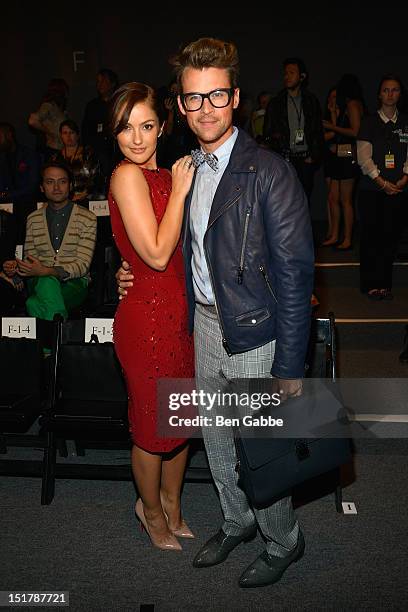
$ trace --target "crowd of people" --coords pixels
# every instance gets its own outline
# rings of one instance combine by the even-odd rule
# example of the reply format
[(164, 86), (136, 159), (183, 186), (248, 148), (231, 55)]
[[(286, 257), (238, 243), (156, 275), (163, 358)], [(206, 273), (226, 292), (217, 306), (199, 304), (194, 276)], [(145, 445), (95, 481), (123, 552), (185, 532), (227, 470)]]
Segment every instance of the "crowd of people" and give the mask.
[[(17, 309), (22, 290), (27, 292), (25, 306), (29, 315), (51, 320), (56, 312), (64, 317), (86, 298), (90, 266), (96, 241), (96, 218), (85, 206), (97, 183), (108, 198), (113, 236), (123, 262), (118, 274), (121, 297), (114, 324), (114, 342), (128, 388), (133, 471), (138, 493), (134, 511), (157, 549), (181, 551), (180, 538), (195, 538), (183, 517), (180, 500), (189, 440), (159, 436), (156, 385), (159, 378), (193, 378), (199, 388), (214, 390), (230, 379), (273, 377), (282, 399), (300, 395), (310, 328), (315, 246), (311, 228), (310, 203), (315, 172), (323, 163), (328, 186), (328, 232), (322, 246), (334, 246), (341, 251), (352, 248), (355, 186), (358, 182), (361, 232), (361, 290), (371, 299), (392, 299), (392, 268), (408, 176), (408, 117), (398, 109), (403, 95), (402, 81), (391, 73), (381, 79), (378, 91), (379, 111), (369, 116), (357, 77), (345, 73), (330, 92), (323, 114), (317, 97), (308, 90), (308, 71), (302, 59), (290, 56), (283, 63), (283, 89), (275, 96), (263, 91), (246, 125), (241, 126), (238, 53), (234, 44), (206, 37), (188, 44), (172, 61), (175, 78), (166, 92), (156, 92), (151, 86), (134, 81), (120, 86), (114, 72), (103, 69), (97, 76), (98, 97), (87, 105), (81, 130), (66, 114), (68, 88), (61, 79), (53, 79), (38, 111), (30, 116), (29, 123), (42, 137), (39, 148), (43, 157), (40, 186), (47, 205), (28, 214), (23, 258), (14, 255), (12, 238), (1, 253), (0, 288)], [(206, 568), (223, 562), (234, 548), (260, 531), (266, 544), (262, 552), (243, 572), (238, 581), (242, 589), (270, 585), (280, 580), (289, 565), (304, 556), (305, 540), (288, 494), (264, 509), (252, 508), (238, 483), (233, 429), (224, 426), (203, 428), (204, 444), (224, 516), (222, 527), (196, 552), (193, 567)], [(20, 171), (22, 185), (31, 181), (27, 151), (18, 145), (12, 127), (0, 123), (2, 167)], [(9, 202), (14, 184), (2, 173), (1, 199)], [(15, 235), (11, 219), (7, 236)]]

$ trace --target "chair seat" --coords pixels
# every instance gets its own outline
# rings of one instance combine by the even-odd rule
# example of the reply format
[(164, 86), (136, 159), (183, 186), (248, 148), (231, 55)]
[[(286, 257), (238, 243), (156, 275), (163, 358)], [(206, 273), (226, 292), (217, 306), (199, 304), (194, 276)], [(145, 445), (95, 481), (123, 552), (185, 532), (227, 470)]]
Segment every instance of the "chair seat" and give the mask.
[(46, 431), (54, 432), (57, 436), (61, 434), (65, 439), (126, 439), (129, 435), (129, 430), (127, 416), (127, 402), (112, 402), (68, 400), (59, 400), (52, 413), (47, 413), (41, 421)]
[(21, 394), (15, 393), (13, 394), (2, 394), (0, 397), (0, 411), (7, 410), (15, 410), (20, 408), (30, 401), (36, 398), (31, 394)]
[(119, 421), (127, 420), (127, 416), (128, 406), (127, 402), (107, 401), (95, 401), (68, 399), (64, 399), (58, 401), (51, 415), (52, 420), (68, 420), (73, 419), (77, 420), (114, 421)]
[(7, 426), (12, 425), (30, 427), (31, 425), (41, 412), (42, 404), (41, 400), (36, 396), (32, 394), (21, 395), (17, 394), (7, 394), (0, 396), (0, 428), (3, 432), (7, 432)]

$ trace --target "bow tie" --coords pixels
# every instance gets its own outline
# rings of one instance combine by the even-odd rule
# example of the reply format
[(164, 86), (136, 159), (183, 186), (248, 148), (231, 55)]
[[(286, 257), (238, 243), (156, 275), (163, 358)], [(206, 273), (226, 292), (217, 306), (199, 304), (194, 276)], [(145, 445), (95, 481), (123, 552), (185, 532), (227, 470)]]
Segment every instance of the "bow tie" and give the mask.
[(192, 162), (195, 168), (197, 168), (205, 162), (210, 166), (213, 171), (218, 171), (218, 159), (214, 154), (210, 153), (203, 153), (201, 149), (197, 149), (192, 151), (191, 150)]

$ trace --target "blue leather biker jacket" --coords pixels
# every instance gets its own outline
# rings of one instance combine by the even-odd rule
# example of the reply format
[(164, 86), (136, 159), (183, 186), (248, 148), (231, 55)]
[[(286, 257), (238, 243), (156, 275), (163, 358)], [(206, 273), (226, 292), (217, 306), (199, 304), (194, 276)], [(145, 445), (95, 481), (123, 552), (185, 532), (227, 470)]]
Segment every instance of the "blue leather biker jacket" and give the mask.
[[(240, 130), (227, 167), (221, 179), (213, 201), (207, 229), (204, 238), (204, 249), (222, 331), (224, 348), (230, 354), (243, 352), (256, 348), (276, 338), (276, 346), (272, 374), (281, 378), (302, 378), (311, 320), (311, 301), (314, 271), (314, 253), (309, 210), (306, 197), (293, 167), (278, 155), (261, 148), (244, 132)], [(183, 248), (186, 276), (190, 330), (193, 329), (195, 302), (191, 264), (190, 204), (193, 186), (187, 198), (183, 230)]]

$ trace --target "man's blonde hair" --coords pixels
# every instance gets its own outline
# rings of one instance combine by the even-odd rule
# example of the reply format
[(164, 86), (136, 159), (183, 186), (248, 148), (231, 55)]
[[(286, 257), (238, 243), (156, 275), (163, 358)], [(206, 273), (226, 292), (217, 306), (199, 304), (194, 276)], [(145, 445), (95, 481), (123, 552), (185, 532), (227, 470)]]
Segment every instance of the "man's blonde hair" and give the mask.
[(201, 38), (190, 43), (186, 46), (175, 56), (170, 61), (174, 69), (179, 91), (181, 91), (181, 86), (182, 74), (186, 68), (192, 68), (200, 70), (211, 67), (226, 69), (229, 74), (231, 87), (238, 87), (239, 61), (237, 49), (234, 43), (224, 41), (212, 38)]

